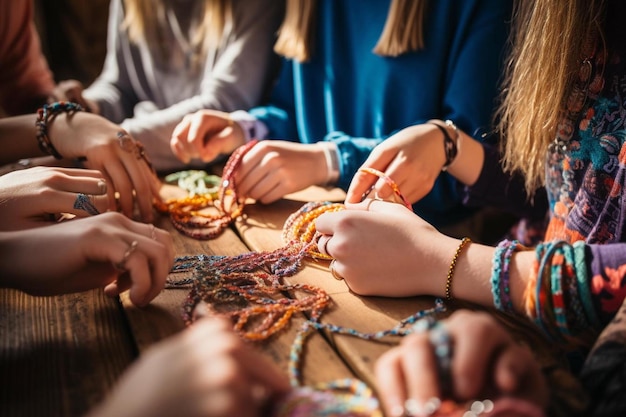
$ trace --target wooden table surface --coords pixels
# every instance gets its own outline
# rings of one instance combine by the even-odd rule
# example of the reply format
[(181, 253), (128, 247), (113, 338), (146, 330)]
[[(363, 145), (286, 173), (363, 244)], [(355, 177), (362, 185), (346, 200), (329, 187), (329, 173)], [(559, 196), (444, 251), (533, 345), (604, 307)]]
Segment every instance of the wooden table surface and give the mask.
[[(188, 289), (166, 289), (146, 308), (137, 308), (130, 303), (125, 293), (118, 299), (106, 298), (101, 290), (54, 297), (33, 297), (14, 290), (0, 290), (0, 416), (77, 416), (83, 414), (102, 399), (122, 373), (136, 357), (156, 342), (185, 328), (181, 316), (181, 308)], [(281, 233), (285, 219), (308, 201), (334, 200), (342, 202), (343, 192), (314, 187), (270, 205), (246, 205), (246, 216), (217, 238), (209, 241), (198, 241), (182, 235), (175, 230), (166, 216), (160, 216), (154, 224), (172, 232), (177, 256), (202, 254), (213, 255), (234, 255), (254, 250), (272, 250), (282, 246)], [(325, 312), (321, 321), (372, 333), (390, 328), (403, 318), (435, 304), (431, 297), (393, 299), (378, 297), (360, 297), (351, 293), (343, 281), (337, 281), (330, 274), (327, 261), (307, 261), (299, 273), (287, 279), (289, 283), (308, 283), (322, 288), (332, 297), (332, 304)], [(393, 338), (381, 344), (352, 337), (316, 332), (307, 341), (302, 370), (303, 382), (309, 384), (348, 377), (356, 377), (372, 384), (373, 366), (378, 356), (398, 340)], [(285, 330), (256, 346), (286, 370), (290, 349), (296, 333), (305, 317), (301, 315), (293, 318)]]

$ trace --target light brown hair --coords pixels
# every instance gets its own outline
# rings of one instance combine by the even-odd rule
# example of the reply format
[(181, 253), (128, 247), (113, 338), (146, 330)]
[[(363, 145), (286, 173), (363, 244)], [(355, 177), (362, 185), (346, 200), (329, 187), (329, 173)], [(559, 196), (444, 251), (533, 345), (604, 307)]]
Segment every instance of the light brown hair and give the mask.
[[(203, 16), (200, 22), (189, 41), (191, 49), (200, 57), (204, 57), (208, 48), (217, 47), (221, 41), (225, 28), (232, 23), (232, 6), (230, 0), (204, 0), (203, 9)], [(145, 42), (149, 39), (153, 39), (158, 42), (163, 39), (160, 31), (159, 16), (165, 15), (165, 0), (124, 0), (125, 6), (125, 18), (122, 26), (128, 31), (130, 42), (139, 43)]]
[[(415, 51), (424, 48), (423, 27), (426, 4), (426, 0), (392, 0), (384, 27), (381, 35), (373, 50), (375, 54), (394, 57), (410, 51)], [(275, 52), (286, 57), (302, 62), (308, 61), (311, 57), (313, 46), (316, 5), (316, 0), (287, 0), (285, 17), (279, 31), (279, 35), (274, 48)]]
[(602, 22), (603, 0), (574, 0), (568, 1), (542, 0), (516, 2), (513, 20), (512, 43), (512, 52), (506, 65), (502, 104), (498, 112), (499, 120), (498, 130), (503, 139), (503, 167), (508, 172), (520, 172), (524, 174), (526, 191), (531, 195), (545, 182), (545, 160), (548, 146), (556, 137), (558, 123), (565, 113), (565, 103), (576, 75), (581, 68), (583, 43), (594, 31), (598, 31)]

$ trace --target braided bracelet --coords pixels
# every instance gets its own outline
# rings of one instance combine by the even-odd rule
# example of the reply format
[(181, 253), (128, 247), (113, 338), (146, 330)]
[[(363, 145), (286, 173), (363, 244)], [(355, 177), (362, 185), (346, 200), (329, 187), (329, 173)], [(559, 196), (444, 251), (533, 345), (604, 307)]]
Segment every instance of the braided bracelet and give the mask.
[(84, 110), (83, 107), (76, 103), (61, 101), (48, 104), (46, 104), (37, 110), (37, 118), (35, 124), (37, 129), (37, 133), (36, 137), (41, 151), (46, 154), (54, 156), (57, 159), (63, 159), (62, 155), (58, 152), (52, 143), (48, 135), (48, 125), (59, 113), (67, 113), (71, 116), (75, 112)]

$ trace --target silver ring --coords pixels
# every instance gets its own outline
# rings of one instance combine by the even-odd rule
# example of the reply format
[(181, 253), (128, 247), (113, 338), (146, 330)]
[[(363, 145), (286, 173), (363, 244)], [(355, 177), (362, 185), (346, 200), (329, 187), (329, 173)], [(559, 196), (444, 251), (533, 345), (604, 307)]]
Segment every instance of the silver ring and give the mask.
[(329, 268), (332, 275), (335, 279), (340, 281), (345, 279), (340, 275), (340, 273), (339, 275), (335, 269), (335, 265), (336, 261), (334, 258), (330, 263)]
[(88, 195), (81, 193), (79, 193), (76, 198), (73, 207), (75, 209), (84, 211), (91, 215), (95, 215), (100, 214), (99, 210), (95, 206)]
[(126, 264), (127, 261), (130, 256), (136, 249), (139, 243), (135, 240), (133, 240), (126, 250), (121, 261), (115, 264), (116, 269), (121, 272), (125, 272), (127, 271)]
[(330, 237), (324, 235), (320, 236), (324, 238), (323, 243), (320, 247), (318, 239), (318, 251), (323, 254), (326, 255), (330, 256), (330, 255), (327, 250), (327, 246), (328, 242), (330, 239)]
[(156, 241), (157, 239), (157, 237), (155, 227), (153, 224), (149, 224), (150, 234), (151, 238)]

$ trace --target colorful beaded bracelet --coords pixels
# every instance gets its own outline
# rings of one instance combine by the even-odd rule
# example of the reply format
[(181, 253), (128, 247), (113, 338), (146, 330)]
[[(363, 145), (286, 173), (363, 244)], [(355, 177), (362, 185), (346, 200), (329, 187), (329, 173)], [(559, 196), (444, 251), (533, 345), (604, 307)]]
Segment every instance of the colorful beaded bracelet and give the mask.
[(84, 111), (83, 107), (76, 103), (61, 101), (48, 104), (46, 104), (37, 110), (37, 118), (35, 124), (37, 129), (37, 133), (36, 137), (41, 151), (46, 154), (54, 156), (57, 159), (63, 159), (63, 156), (59, 153), (50, 140), (48, 133), (48, 126), (59, 113), (66, 113), (70, 116), (78, 111)]

